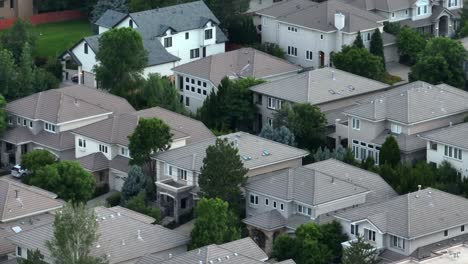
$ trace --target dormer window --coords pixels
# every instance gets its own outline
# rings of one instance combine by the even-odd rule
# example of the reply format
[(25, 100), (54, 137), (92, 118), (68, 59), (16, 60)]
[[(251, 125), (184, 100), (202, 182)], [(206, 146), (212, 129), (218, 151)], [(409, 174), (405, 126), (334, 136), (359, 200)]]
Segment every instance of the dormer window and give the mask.
[(397, 134), (401, 134), (402, 130), (402, 127), (399, 125), (395, 124), (391, 124), (391, 132)]
[(86, 42), (84, 45), (84, 53), (87, 54), (88, 54), (88, 45)]
[(78, 144), (79, 148), (86, 148), (86, 140), (84, 139), (79, 138), (78, 140)]
[(46, 122), (44, 124), (44, 130), (48, 131), (49, 132), (56, 133), (56, 126), (50, 123)]
[(126, 147), (121, 147), (121, 155), (124, 156), (129, 157), (130, 155), (129, 149)]
[(167, 48), (172, 47), (172, 37), (168, 37), (164, 38), (164, 47)]
[(108, 153), (108, 147), (105, 145), (99, 144), (99, 151), (103, 153)]
[(213, 38), (213, 29), (209, 29), (205, 30), (205, 40), (209, 40)]
[(133, 28), (134, 24), (133, 26), (133, 21), (131, 18), (129, 21), (129, 27), (132, 28)]

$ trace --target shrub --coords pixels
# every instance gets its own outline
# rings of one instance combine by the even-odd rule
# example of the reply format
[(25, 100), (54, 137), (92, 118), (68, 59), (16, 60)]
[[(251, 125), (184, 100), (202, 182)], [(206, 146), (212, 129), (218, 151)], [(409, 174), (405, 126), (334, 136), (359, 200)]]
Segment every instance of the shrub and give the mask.
[(121, 201), (121, 193), (119, 192), (118, 192), (111, 194), (106, 200), (106, 201), (109, 207), (111, 207), (120, 205)]
[(106, 183), (95, 187), (94, 194), (93, 192), (93, 197), (97, 197), (102, 195), (108, 193), (110, 189), (109, 190), (109, 185)]

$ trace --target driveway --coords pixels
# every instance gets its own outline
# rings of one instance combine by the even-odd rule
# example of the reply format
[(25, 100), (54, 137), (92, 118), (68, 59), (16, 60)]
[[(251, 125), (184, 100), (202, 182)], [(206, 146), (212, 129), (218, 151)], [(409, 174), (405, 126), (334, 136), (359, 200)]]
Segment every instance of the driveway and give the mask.
[(410, 71), (410, 67), (399, 63), (397, 62), (391, 62), (386, 64), (386, 67), (389, 74), (397, 76), (401, 78), (403, 80), (400, 82), (394, 85), (406, 83), (408, 82), (408, 74)]
[(192, 229), (193, 231), (195, 219), (194, 219), (190, 221), (174, 229), (174, 230), (179, 232), (188, 236), (190, 236)]
[(106, 199), (111, 195), (117, 191), (111, 191), (107, 193), (97, 197), (88, 201), (86, 205), (89, 208), (93, 208), (99, 206), (106, 206)]

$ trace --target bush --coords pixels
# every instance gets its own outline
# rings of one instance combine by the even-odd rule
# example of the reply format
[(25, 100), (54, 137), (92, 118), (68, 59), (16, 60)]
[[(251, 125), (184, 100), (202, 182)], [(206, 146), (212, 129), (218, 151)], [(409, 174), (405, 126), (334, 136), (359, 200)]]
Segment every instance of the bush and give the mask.
[(161, 219), (161, 211), (157, 208), (151, 207), (146, 204), (145, 197), (145, 191), (141, 191), (138, 195), (132, 198), (126, 203), (125, 207), (129, 209), (154, 218), (155, 220), (154, 224), (156, 224), (160, 223)]
[(109, 190), (109, 185), (106, 183), (98, 186), (96, 186), (96, 187), (93, 194), (93, 198), (96, 197), (100, 196), (109, 192), (110, 188)]
[(116, 192), (116, 193), (111, 194), (106, 200), (108, 206), (111, 207), (120, 205), (121, 201), (121, 194), (120, 192)]

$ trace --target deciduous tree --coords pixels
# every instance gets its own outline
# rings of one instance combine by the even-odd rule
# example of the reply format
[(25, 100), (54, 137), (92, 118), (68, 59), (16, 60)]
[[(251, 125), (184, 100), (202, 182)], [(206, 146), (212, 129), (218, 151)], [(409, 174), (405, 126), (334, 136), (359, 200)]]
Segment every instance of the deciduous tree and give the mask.
[(398, 49), (400, 56), (400, 61), (412, 65), (415, 63), (420, 52), (424, 49), (426, 45), (426, 41), (424, 37), (413, 29), (406, 26), (400, 29), (397, 35), (396, 41)]
[(125, 203), (125, 207), (129, 209), (154, 218), (155, 220), (154, 224), (156, 224), (160, 223), (161, 219), (161, 211), (157, 208), (149, 206), (147, 202), (145, 197), (146, 197), (145, 191), (143, 190), (129, 200)]
[(250, 4), (250, 0), (204, 0), (205, 3), (220, 21), (224, 25), (228, 23), (231, 18), (237, 15), (245, 13), (248, 9)]
[(31, 51), (34, 53), (37, 35), (31, 23), (21, 19), (18, 19), (12, 27), (2, 34), (0, 39), (2, 44), (3, 48), (9, 50), (12, 54), (16, 64), (17, 64), (21, 61), (21, 57), (23, 53), (23, 49), (26, 42), (30, 47)]
[[(53, 163), (57, 162), (57, 157), (47, 150), (43, 149), (35, 149), (21, 156), (21, 164), (22, 168), (27, 169), (30, 173), (34, 174), (36, 172), (41, 168), (45, 166), (55, 164)], [(27, 177), (23, 180), (27, 183), (28, 183), (29, 176)], [(33, 177), (32, 174), (31, 177)]]
[(34, 93), (34, 70), (35, 66), (33, 64), (33, 60), (31, 56), (31, 51), (29, 43), (25, 43), (22, 52), (19, 62), (18, 73), (19, 71), (18, 86), (16, 89), (17, 93), (14, 98), (21, 98), (28, 95)]
[(128, 13), (127, 0), (97, 0), (96, 4), (95, 4), (91, 14), (91, 20), (93, 23), (97, 21), (108, 9), (124, 13)]
[(381, 81), (384, 77), (385, 72), (382, 61), (381, 57), (376, 56), (370, 53), (367, 49), (363, 48), (358, 48), (354, 46), (347, 46), (343, 47), (342, 51), (334, 54), (332, 58), (334, 66), (338, 69), (345, 71), (368, 78)]
[(343, 250), (343, 255), (342, 264), (354, 264), (358, 263), (363, 264), (376, 264), (380, 262), (377, 258), (377, 250), (373, 246), (368, 243), (366, 243), (362, 237), (358, 236), (357, 240), (350, 242), (350, 247), (348, 247)]
[(10, 51), (5, 49), (3, 50), (0, 49), (0, 65), (3, 65), (0, 68), (0, 93), (8, 99), (13, 99), (15, 94), (16, 94), (18, 75), (17, 71), (17, 67), (15, 63), (13, 55)]
[(44, 257), (41, 253), (39, 249), (34, 249), (36, 250), (27, 250), (27, 259), (18, 258), (17, 261), (18, 264), (46, 264), (48, 263), (44, 261)]

